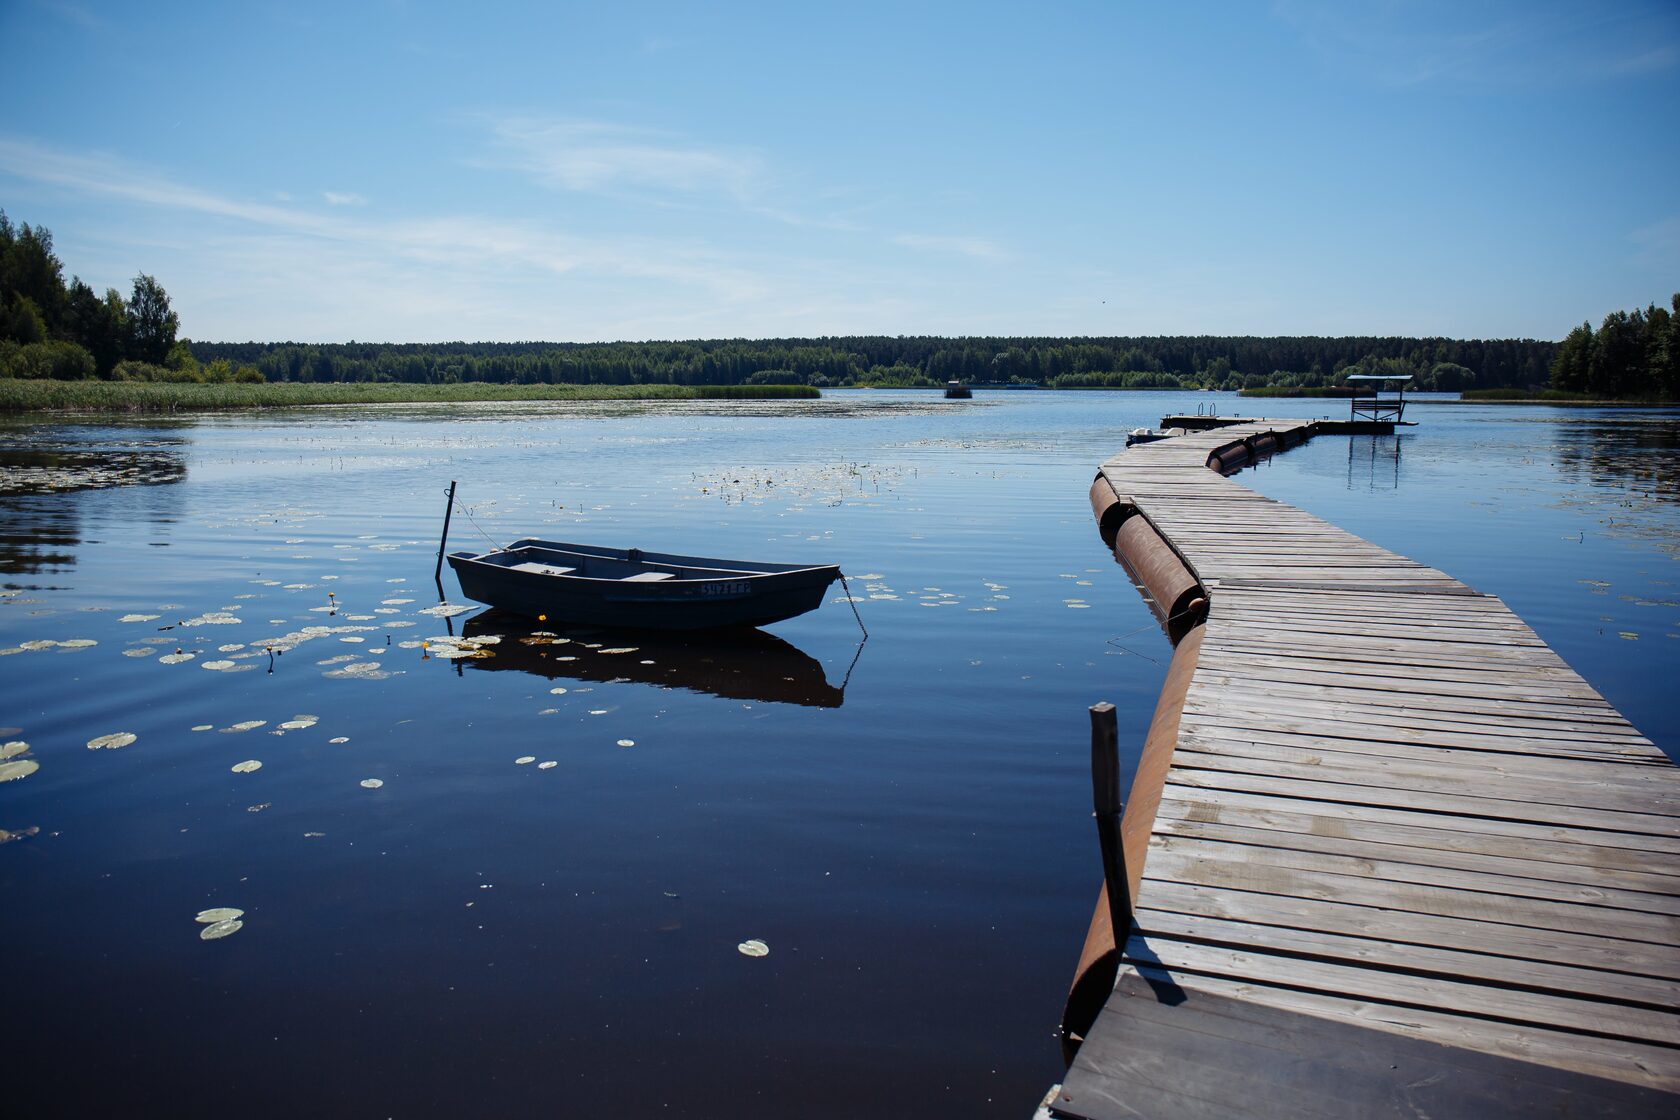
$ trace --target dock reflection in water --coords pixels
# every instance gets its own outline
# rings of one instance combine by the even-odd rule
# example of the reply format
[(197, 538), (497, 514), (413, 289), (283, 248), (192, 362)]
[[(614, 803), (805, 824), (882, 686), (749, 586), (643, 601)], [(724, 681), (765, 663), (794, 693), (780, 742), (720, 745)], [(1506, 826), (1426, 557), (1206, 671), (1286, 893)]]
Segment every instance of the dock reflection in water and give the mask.
[(485, 655), (456, 662), (474, 670), (514, 670), (551, 680), (566, 679), (599, 683), (632, 682), (686, 690), (731, 699), (837, 709), (844, 701), (844, 685), (830, 685), (821, 662), (784, 640), (761, 629), (677, 634), (591, 630), (550, 631), (523, 617), (491, 609), (468, 620), (461, 631), (466, 639), (501, 638)]

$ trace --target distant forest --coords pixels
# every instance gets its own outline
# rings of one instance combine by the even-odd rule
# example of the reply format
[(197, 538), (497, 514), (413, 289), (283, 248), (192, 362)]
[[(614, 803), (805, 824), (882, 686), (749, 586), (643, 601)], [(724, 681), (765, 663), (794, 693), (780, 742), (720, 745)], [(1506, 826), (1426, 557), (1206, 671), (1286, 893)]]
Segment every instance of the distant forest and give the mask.
[(0, 210), (0, 378), (151, 381), (550, 385), (807, 386), (934, 386), (948, 381), (1061, 388), (1328, 388), (1355, 374), (1410, 376), (1417, 391), (1536, 390), (1606, 399), (1680, 400), (1680, 293), (1670, 305), (1610, 314), (1596, 331), (1585, 322), (1560, 343), (1526, 339), (1466, 340), (1394, 337), (937, 337), (839, 336), (799, 339), (586, 343), (205, 343), (176, 338), (180, 322), (161, 283), (141, 273), (127, 298), (113, 288), (100, 295), (76, 277), (67, 282), (48, 229), (14, 223)]
[(1444, 390), (1545, 386), (1559, 344), (1545, 341), (1385, 337), (936, 337), (840, 336), (802, 339), (589, 343), (300, 344), (192, 342), (192, 354), (201, 362), (253, 367), (271, 381), (357, 381), (711, 385), (772, 384), (915, 386), (960, 380), (971, 383), (1029, 384), (1060, 388), (1251, 388), (1269, 386), (1328, 387), (1355, 373), (1413, 375), (1415, 389)]

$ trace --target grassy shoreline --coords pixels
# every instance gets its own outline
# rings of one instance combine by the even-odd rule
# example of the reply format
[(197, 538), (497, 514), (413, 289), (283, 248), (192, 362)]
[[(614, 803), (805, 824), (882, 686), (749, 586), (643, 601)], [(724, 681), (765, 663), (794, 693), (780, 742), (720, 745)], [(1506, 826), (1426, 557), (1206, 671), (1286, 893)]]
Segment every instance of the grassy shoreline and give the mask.
[(799, 385), (736, 386), (495, 384), (478, 382), (433, 385), (397, 383), (336, 383), (194, 384), (0, 379), (0, 413), (63, 412), (165, 413), (367, 404), (406, 404), (543, 401), (738, 399), (753, 400), (817, 398), (822, 394), (816, 388)]

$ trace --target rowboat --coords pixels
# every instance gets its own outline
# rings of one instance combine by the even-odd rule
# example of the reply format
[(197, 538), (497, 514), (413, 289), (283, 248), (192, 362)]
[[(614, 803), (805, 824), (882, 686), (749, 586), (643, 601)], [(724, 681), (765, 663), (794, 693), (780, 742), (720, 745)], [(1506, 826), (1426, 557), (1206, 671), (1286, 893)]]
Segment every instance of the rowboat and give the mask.
[(466, 597), (513, 613), (548, 621), (653, 630), (688, 630), (763, 626), (803, 614), (820, 606), (827, 588), (841, 575), (838, 566), (777, 564), (628, 550), (527, 538), (485, 553), (455, 552), (447, 557)]

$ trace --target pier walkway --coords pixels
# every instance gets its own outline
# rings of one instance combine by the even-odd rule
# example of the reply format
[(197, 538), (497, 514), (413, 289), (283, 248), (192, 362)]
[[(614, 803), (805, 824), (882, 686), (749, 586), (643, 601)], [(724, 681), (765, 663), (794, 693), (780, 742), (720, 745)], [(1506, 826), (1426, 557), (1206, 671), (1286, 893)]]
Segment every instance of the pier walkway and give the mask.
[[(1133, 447), (1103, 464), (1091, 496), (1103, 532), (1175, 639), (1174, 661), (1120, 825), (1120, 908), (1100, 900), (1083, 967), (1109, 949), (1098, 1015), (1075, 1032), (1080, 1048), (1061, 1089), (1045, 1103), (1050, 1117), (1639, 1116), (1680, 1117), (1680, 771), (1497, 599), (1245, 487), (1224, 473), (1315, 434), (1311, 420), (1246, 422)], [(1109, 912), (1127, 932), (1115, 954)]]

